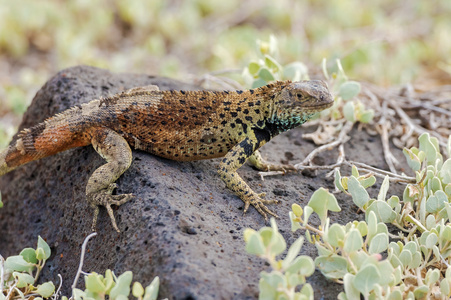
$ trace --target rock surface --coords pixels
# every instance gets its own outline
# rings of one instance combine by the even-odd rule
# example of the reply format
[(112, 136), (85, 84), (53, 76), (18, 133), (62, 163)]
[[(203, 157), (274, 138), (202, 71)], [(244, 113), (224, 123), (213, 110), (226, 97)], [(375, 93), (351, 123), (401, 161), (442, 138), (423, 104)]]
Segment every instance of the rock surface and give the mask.
[[(135, 280), (147, 286), (157, 274), (161, 279), (160, 298), (179, 299), (253, 299), (258, 297), (259, 272), (269, 269), (262, 260), (246, 253), (244, 249), (243, 230), (249, 227), (257, 230), (266, 224), (253, 207), (243, 216), (243, 202), (229, 191), (221, 181), (216, 171), (220, 159), (192, 162), (175, 162), (135, 150), (132, 166), (118, 181), (118, 193), (135, 193), (136, 199), (114, 210), (121, 233), (113, 231), (105, 209), (101, 208), (97, 228), (98, 235), (89, 242), (83, 271), (103, 273), (108, 268), (119, 274), (127, 270), (133, 271)], [(70, 288), (79, 263), (81, 243), (90, 232), (92, 212), (85, 199), (84, 191), (89, 175), (105, 162), (90, 146), (68, 151), (24, 166), (0, 178), (0, 188), (3, 196), (4, 208), (0, 210), (0, 254), (5, 257), (18, 254), (24, 247), (35, 247), (38, 234), (51, 246), (52, 255), (42, 273), (41, 281), (51, 280), (58, 282), (57, 273), (63, 276), (63, 295), (70, 295)], [(29, 127), (52, 115), (77, 104), (113, 94), (132, 87), (156, 84), (162, 89), (178, 89), (191, 90), (199, 88), (175, 80), (144, 75), (126, 74), (114, 74), (102, 69), (82, 66), (63, 70), (47, 82), (37, 94), (24, 117), (21, 128)], [(270, 177), (261, 182), (257, 171), (246, 165), (238, 171), (256, 192), (267, 191), (267, 198), (281, 199), (281, 204), (269, 206), (281, 217), (276, 221), (289, 246), (302, 232), (291, 233), (288, 213), (292, 203), (306, 204), (314, 191), (320, 187), (334, 189), (332, 180), (325, 178), (326, 171)], [(300, 136), (312, 128), (298, 128), (277, 137), (262, 148), (262, 153), (269, 161), (295, 163), (301, 161), (315, 146)], [(353, 139), (345, 153), (352, 158), (380, 168), (385, 167), (380, 140), (354, 130)], [(333, 299), (342, 290), (342, 286), (328, 281), (317, 271), (308, 281), (313, 285), (316, 299)], [(332, 214), (330, 221), (344, 223), (357, 218), (356, 209), (349, 197), (337, 194), (343, 212)], [(320, 155), (321, 164), (333, 163), (336, 158), (336, 150)], [(305, 242), (301, 253), (312, 256), (317, 254), (315, 247)], [(77, 287), (84, 287), (81, 279)]]

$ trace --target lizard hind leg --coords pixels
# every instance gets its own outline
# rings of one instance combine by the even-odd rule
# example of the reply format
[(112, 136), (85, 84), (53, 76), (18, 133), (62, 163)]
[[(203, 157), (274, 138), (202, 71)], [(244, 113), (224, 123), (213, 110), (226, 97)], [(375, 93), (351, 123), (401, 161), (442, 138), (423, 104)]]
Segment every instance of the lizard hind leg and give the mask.
[(112, 195), (113, 190), (117, 187), (115, 181), (130, 167), (132, 160), (132, 152), (126, 140), (116, 132), (108, 128), (101, 127), (93, 129), (92, 136), (92, 144), (94, 149), (108, 162), (96, 169), (89, 179), (86, 188), (87, 199), (94, 210), (94, 215), (93, 219), (92, 230), (95, 231), (96, 223), (99, 210), (98, 206), (104, 206), (107, 210), (111, 220), (113, 228), (118, 232), (120, 232), (117, 226), (111, 205), (115, 205), (119, 206), (132, 199), (133, 194)]

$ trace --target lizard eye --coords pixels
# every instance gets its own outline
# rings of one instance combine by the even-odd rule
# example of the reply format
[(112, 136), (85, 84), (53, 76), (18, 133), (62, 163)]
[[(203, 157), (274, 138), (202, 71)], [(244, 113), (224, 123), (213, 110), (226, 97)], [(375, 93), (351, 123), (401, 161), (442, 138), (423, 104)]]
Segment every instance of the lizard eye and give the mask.
[(303, 97), (304, 96), (300, 93), (297, 93), (297, 97), (298, 99), (302, 99)]

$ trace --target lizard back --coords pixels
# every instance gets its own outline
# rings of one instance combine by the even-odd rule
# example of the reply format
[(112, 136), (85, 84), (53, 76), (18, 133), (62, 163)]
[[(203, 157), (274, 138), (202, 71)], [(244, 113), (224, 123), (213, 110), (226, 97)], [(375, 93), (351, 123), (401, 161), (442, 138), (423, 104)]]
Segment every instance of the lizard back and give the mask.
[(131, 93), (118, 95), (101, 101), (114, 114), (111, 123), (106, 125), (123, 136), (132, 147), (163, 157), (174, 160), (187, 161), (219, 157), (223, 156), (247, 134), (256, 123), (263, 124), (266, 117), (270, 115), (271, 106), (265, 95), (265, 91), (261, 89), (241, 91), (138, 91)]

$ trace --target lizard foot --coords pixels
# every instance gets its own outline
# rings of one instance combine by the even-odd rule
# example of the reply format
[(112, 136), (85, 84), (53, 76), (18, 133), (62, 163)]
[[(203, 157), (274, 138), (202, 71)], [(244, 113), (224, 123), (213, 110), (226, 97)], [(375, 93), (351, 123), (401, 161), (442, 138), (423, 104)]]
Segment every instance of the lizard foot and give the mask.
[(133, 194), (129, 194), (111, 195), (112, 191), (118, 186), (115, 183), (111, 184), (104, 190), (88, 195), (87, 196), (88, 201), (94, 209), (94, 213), (92, 227), (92, 231), (95, 231), (97, 219), (99, 212), (99, 206), (103, 206), (106, 208), (112, 223), (113, 228), (118, 232), (121, 231), (118, 229), (111, 205), (119, 206), (127, 202), (133, 198)]
[(278, 203), (280, 202), (276, 200), (266, 200), (261, 198), (267, 194), (265, 193), (262, 193), (258, 194), (254, 194), (250, 197), (242, 200), (245, 202), (245, 205), (243, 213), (244, 214), (246, 213), (250, 205), (254, 206), (257, 210), (265, 219), (267, 222), (267, 214), (268, 214), (277, 218), (278, 218), (277, 214), (274, 213), (270, 210), (263, 204), (267, 204)]

